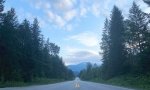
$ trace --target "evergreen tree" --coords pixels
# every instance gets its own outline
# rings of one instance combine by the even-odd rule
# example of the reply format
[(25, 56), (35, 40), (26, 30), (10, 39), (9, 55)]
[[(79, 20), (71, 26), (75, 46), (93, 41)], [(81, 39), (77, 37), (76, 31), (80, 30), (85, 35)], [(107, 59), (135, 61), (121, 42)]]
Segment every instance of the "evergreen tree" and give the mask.
[(81, 71), (79, 76), (80, 76), (81, 79), (88, 80), (94, 80), (98, 78), (103, 79), (111, 79), (111, 78), (120, 76), (122, 77), (138, 76), (144, 76), (149, 77), (150, 69), (150, 36), (149, 19), (149, 15), (143, 12), (135, 2), (133, 2), (133, 4), (130, 10), (129, 14), (129, 18), (124, 21), (120, 10), (115, 6), (113, 9), (111, 16), (110, 21), (109, 21), (106, 19), (102, 36), (103, 36), (102, 39), (101, 48), (103, 52), (103, 58), (102, 56), (103, 62), (103, 63), (101, 67), (92, 67)]
[(144, 24), (145, 26), (147, 19), (146, 21), (146, 17), (145, 13), (144, 13), (139, 9), (139, 5), (138, 7), (134, 1), (132, 8), (130, 9), (129, 20), (130, 20), (129, 24), (130, 28), (130, 32), (129, 35), (130, 35), (132, 40), (130, 41), (133, 41), (131, 46), (133, 47), (132, 53), (134, 54), (134, 55), (143, 51), (143, 47), (142, 45), (144, 41), (145, 37), (144, 33), (145, 34), (147, 32), (145, 28), (144, 30)]
[(108, 78), (115, 77), (113, 76), (122, 75), (120, 74), (124, 73), (124, 63), (126, 58), (125, 55), (125, 46), (124, 37), (124, 33), (125, 29), (124, 31), (123, 17), (121, 11), (115, 6), (114, 6), (111, 17), (110, 24), (110, 42), (109, 51), (110, 49), (109, 54), (109, 66), (107, 71), (105, 72), (108, 72), (109, 76)]
[(102, 59), (103, 61), (103, 65), (102, 65), (104, 70), (102, 71), (104, 71), (103, 73), (106, 78), (108, 74), (106, 73), (105, 72), (106, 70), (107, 72), (107, 67), (109, 67), (109, 39), (110, 41), (109, 36), (109, 30), (110, 28), (108, 19), (106, 19), (105, 22), (103, 31), (102, 38), (101, 48), (103, 51), (103, 55)]
[(130, 60), (129, 62), (131, 63), (129, 63), (134, 70), (135, 72), (136, 70), (136, 72), (140, 70), (135, 68), (139, 68), (139, 65), (140, 53), (144, 51), (144, 49), (148, 47), (147, 42), (148, 42), (147, 40), (148, 34), (147, 23), (148, 25), (147, 21), (148, 22), (147, 18), (148, 16), (143, 12), (139, 8), (135, 2), (133, 2), (133, 4), (129, 12), (129, 20), (128, 18), (126, 25), (127, 23), (127, 26), (126, 31), (127, 29), (126, 37), (128, 37), (126, 41), (127, 41), (126, 45), (128, 49), (128, 59)]
[(90, 80), (102, 77), (100, 76), (101, 74), (100, 75), (101, 69), (100, 71), (101, 67), (97, 66), (96, 64), (92, 65), (91, 63), (88, 63), (86, 69), (82, 70), (79, 75), (80, 78), (84, 80)]
[(71, 70), (67, 69), (63, 62), (63, 60), (59, 55), (60, 47), (55, 44), (56, 43), (49, 42), (49, 40), (45, 41), (43, 37), (40, 32), (40, 28), (38, 24), (39, 24), (37, 19), (34, 20), (32, 25), (28, 20), (25, 19), (22, 23), (18, 23), (17, 17), (14, 9), (13, 8), (7, 12), (2, 12), (3, 10), (3, 5), (4, 1), (0, 0), (0, 82), (7, 83), (5, 82), (14, 81), (19, 81), (30, 82), (38, 78), (60, 79), (66, 79), (64, 80), (72, 79), (74, 76)]
[(22, 45), (22, 50), (21, 52), (23, 55), (21, 59), (22, 72), (23, 78), (25, 82), (29, 82), (32, 81), (33, 72), (34, 68), (35, 60), (33, 58), (34, 53), (33, 55), (33, 51), (32, 47), (33, 49), (33, 45), (34, 44), (30, 43), (34, 41), (32, 39), (31, 26), (28, 20), (25, 19), (20, 26), (21, 34), (19, 34), (23, 36), (21, 36), (22, 38), (21, 37), (22, 41), (21, 39), (22, 43), (21, 47)]
[[(1, 55), (2, 45), (2, 34), (1, 36), (2, 32), (1, 34), (2, 30), (2, 26), (3, 20), (2, 21), (3, 17), (3, 14), (1, 13), (3, 10), (3, 5), (4, 1), (2, 0), (0, 0), (0, 53)], [(0, 82), (1, 80), (2, 71), (1, 70), (3, 69), (0, 69)], [(2, 59), (0, 54), (0, 66), (2, 62), (1, 63)]]
[(3, 16), (2, 12), (4, 9), (4, 7), (3, 3), (4, 5), (4, 0), (0, 0), (0, 31), (1, 29), (2, 20)]
[(0, 13), (3, 11), (4, 7), (4, 5), (3, 5), (5, 1), (4, 0), (0, 0)]
[(41, 50), (42, 52), (41, 41), (41, 36), (40, 32), (39, 23), (37, 19), (35, 18), (31, 27), (32, 39), (33, 48), (32, 46), (33, 54), (33, 58), (35, 62), (35, 66), (34, 73), (35, 77), (40, 77), (41, 75), (41, 71), (42, 73), (41, 68), (41, 63), (40, 62), (42, 58), (41, 53), (42, 55)]
[(16, 32), (18, 25), (17, 18), (15, 12), (14, 8), (13, 10), (12, 8), (11, 10), (4, 14), (1, 28), (0, 37), (0, 56), (1, 64), (0, 62), (1, 66), (0, 64), (1, 74), (2, 74), (1, 78), (3, 78), (3, 81), (7, 81), (13, 79), (13, 76), (12, 78), (15, 69), (13, 68), (15, 68), (15, 64), (13, 63), (17, 62), (16, 60), (18, 59), (14, 59), (17, 55), (16, 56), (17, 52), (16, 52), (17, 50), (16, 45), (17, 47), (16, 36)]
[(50, 54), (55, 56), (59, 54), (60, 48), (61, 47), (59, 47), (53, 43), (50, 43)]

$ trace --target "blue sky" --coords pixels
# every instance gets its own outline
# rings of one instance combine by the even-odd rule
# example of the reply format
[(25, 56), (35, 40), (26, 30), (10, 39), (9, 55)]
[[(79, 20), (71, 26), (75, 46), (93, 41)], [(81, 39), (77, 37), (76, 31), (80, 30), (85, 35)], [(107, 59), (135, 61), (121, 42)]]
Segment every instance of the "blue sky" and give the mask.
[[(101, 60), (101, 55), (99, 55), (100, 49), (99, 43), (101, 42), (101, 36), (103, 28), (103, 24), (106, 17), (110, 17), (111, 10), (113, 6), (113, 5), (117, 5), (123, 12), (123, 16), (127, 17), (128, 11), (132, 4), (133, 0), (6, 0), (5, 7), (5, 11), (9, 10), (11, 7), (15, 8), (18, 18), (20, 22), (25, 18), (26, 18), (32, 22), (35, 17), (39, 20), (42, 33), (44, 35), (45, 39), (49, 37), (50, 41), (55, 43), (59, 46), (61, 47), (60, 56), (62, 56), (64, 61), (66, 65), (71, 64), (75, 64), (83, 62), (101, 63), (100, 58)], [(146, 7), (148, 6), (141, 1), (143, 0), (135, 0), (142, 9), (142, 10), (146, 12), (150, 12), (150, 8)]]

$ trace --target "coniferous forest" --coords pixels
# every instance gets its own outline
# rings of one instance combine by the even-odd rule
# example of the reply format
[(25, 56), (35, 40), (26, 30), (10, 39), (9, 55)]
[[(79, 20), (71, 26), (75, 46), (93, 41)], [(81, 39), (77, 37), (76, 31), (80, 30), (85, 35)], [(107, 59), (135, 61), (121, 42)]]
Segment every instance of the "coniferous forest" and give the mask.
[(49, 41), (49, 39), (45, 40), (42, 34), (40, 29), (38, 19), (35, 18), (33, 22), (28, 21), (30, 20), (24, 19), (20, 24), (19, 22), (16, 15), (15, 9), (12, 8), (12, 9), (6, 12), (3, 12), (4, 8), (4, 0), (0, 0), (0, 82), (4, 83), (6, 82), (13, 81), (32, 82), (34, 79), (39, 78), (57, 79), (61, 79), (68, 80), (73, 78), (74, 76), (71, 70), (68, 70), (66, 66), (64, 64), (61, 57), (59, 55), (60, 47), (56, 45), (56, 44)]
[[(80, 72), (80, 78), (84, 80), (91, 80), (101, 82), (105, 82), (113, 84), (116, 83), (119, 85), (127, 86), (136, 87), (142, 88), (142, 90), (145, 90), (144, 88), (149, 87), (147, 90), (149, 90), (150, 88), (150, 83), (149, 85), (150, 79), (150, 14), (146, 13), (143, 12), (138, 5), (134, 2), (133, 2), (132, 6), (129, 11), (128, 17), (124, 18), (123, 14), (122, 16), (122, 11), (116, 6), (113, 7), (112, 12), (110, 16), (110, 18), (105, 20), (103, 32), (102, 37), (102, 42), (100, 43), (100, 47), (103, 51), (102, 56), (102, 60), (103, 64), (101, 66), (97, 66), (87, 65), (87, 69), (84, 70)], [(144, 0), (149, 6), (149, 1)]]
[[(102, 65), (98, 66), (98, 65), (87, 64), (87, 68), (80, 72), (79, 76), (82, 80), (86, 80), (106, 83), (124, 86), (140, 88), (143, 90), (149, 90), (150, 86), (149, 81), (150, 83), (150, 14), (143, 12), (141, 8), (134, 2), (131, 7), (127, 16), (123, 16), (122, 11), (116, 6), (114, 6), (111, 13), (110, 18), (106, 18), (104, 25), (102, 37), (100, 44), (100, 50), (102, 50), (102, 54), (100, 51), (100, 55), (102, 55)], [(0, 0), (0, 85), (5, 83), (14, 81), (15, 82), (23, 82), (27, 83), (32, 82), (37, 79), (43, 79), (41, 78), (48, 79), (69, 80), (74, 78), (73, 72), (67, 68), (64, 64), (62, 57), (59, 56), (60, 48), (59, 46), (52, 42), (51, 43), (49, 39), (45, 39), (41, 32), (39, 25), (38, 19), (36, 17), (33, 22), (29, 21), (30, 20), (24, 19), (21, 23), (19, 22), (14, 8), (4, 13), (4, 6), (5, 0)], [(149, 6), (150, 6), (149, 0), (142, 0)]]

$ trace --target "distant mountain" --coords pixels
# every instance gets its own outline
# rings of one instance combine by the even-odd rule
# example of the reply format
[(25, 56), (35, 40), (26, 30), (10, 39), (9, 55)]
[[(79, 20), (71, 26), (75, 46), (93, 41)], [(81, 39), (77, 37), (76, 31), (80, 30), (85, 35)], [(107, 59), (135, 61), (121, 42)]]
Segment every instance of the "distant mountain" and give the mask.
[(88, 63), (89, 62), (86, 62), (82, 63), (74, 65), (68, 65), (67, 67), (73, 71), (75, 75), (78, 75), (79, 74), (81, 70), (86, 69), (86, 67)]

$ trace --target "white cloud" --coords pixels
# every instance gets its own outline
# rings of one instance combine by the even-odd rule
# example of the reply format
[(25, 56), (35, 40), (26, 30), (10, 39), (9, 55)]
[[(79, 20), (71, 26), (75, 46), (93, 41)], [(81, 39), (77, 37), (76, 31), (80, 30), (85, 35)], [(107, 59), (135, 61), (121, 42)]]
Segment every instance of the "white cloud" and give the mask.
[(75, 3), (75, 0), (56, 0), (55, 4), (54, 2), (56, 8), (64, 11), (69, 10), (73, 8)]
[(100, 12), (101, 12), (100, 8), (101, 10), (100, 5), (101, 4), (95, 3), (93, 4), (91, 10), (92, 8), (92, 12), (95, 16), (99, 17), (97, 16), (100, 16)]
[(64, 16), (64, 18), (66, 21), (70, 21), (71, 20), (77, 16), (77, 11), (74, 9), (71, 10), (66, 12)]
[[(31, 1), (27, 0), (30, 2), (32, 2), (32, 7), (36, 8), (38, 10), (43, 10), (44, 12), (45, 13), (41, 13), (47, 17), (49, 21), (52, 21), (50, 22), (56, 25), (62, 29), (62, 28), (64, 29), (69, 28), (71, 27), (67, 24), (71, 24), (73, 20), (79, 21), (81, 18), (85, 16), (89, 13), (93, 12), (95, 14), (93, 15), (99, 16), (100, 14), (100, 7), (98, 3), (95, 2), (97, 1), (84, 0), (80, 1), (74, 0), (35, 0)], [(91, 9), (93, 10), (90, 10)]]
[(48, 3), (44, 0), (43, 1), (41, 0), (35, 0), (37, 1), (34, 0), (32, 1), (28, 1), (31, 2), (32, 6), (33, 7), (37, 9), (50, 9), (51, 7), (50, 3)]
[(89, 7), (88, 2), (90, 1), (86, 0), (80, 0), (79, 11), (80, 16), (82, 17), (83, 15), (83, 17), (88, 13), (90, 5)]
[(99, 43), (97, 34), (92, 32), (85, 32), (75, 35), (69, 37), (69, 40), (74, 40), (79, 42), (77, 43), (80, 43), (88, 47), (94, 47), (98, 45)]
[[(146, 13), (150, 12), (150, 11), (146, 4), (141, 0), (106, 0), (27, 0), (33, 5), (31, 6), (37, 9), (37, 10), (41, 10), (41, 14), (45, 15), (43, 17), (49, 18), (48, 19), (49, 21), (61, 29), (64, 29), (70, 31), (67, 29), (71, 28), (73, 28), (75, 24), (79, 22), (81, 19), (81, 18), (89, 15), (92, 14), (98, 18), (102, 17), (106, 17), (109, 18), (113, 5), (117, 5), (123, 12), (123, 14), (126, 18), (127, 17), (129, 8), (131, 7), (133, 1), (137, 2), (140, 7), (141, 7), (143, 11), (148, 12)], [(71, 26), (67, 24), (72, 24), (72, 26), (70, 27)], [(43, 12), (44, 10), (44, 14)], [(69, 29), (71, 30), (73, 29)], [(74, 22), (75, 21), (77, 22)]]
[(96, 55), (99, 55), (98, 51), (96, 50), (84, 48), (77, 48), (70, 46), (66, 46), (64, 49), (65, 52), (66, 50), (68, 54), (73, 53), (75, 53), (81, 51), (85, 51), (90, 52)]
[(63, 29), (68, 30), (72, 30), (72, 26), (70, 25), (68, 25), (70, 21), (74, 19), (78, 16), (77, 14), (77, 10), (75, 9), (76, 1), (77, 0), (35, 0), (31, 1), (27, 0), (31, 3), (32, 7), (36, 9), (42, 11), (40, 10), (44, 11), (40, 13), (46, 16), (42, 16), (48, 18), (47, 21), (51, 21), (49, 22), (55, 25), (55, 26), (60, 28)]
[(67, 52), (65, 57), (64, 55), (64, 61), (66, 65), (72, 64), (76, 64), (84, 62), (88, 62), (100, 64), (102, 63), (100, 59), (101, 59), (101, 58), (98, 53), (97, 51), (93, 50), (82, 49), (71, 47), (66, 47), (65, 50)]
[(146, 13), (150, 13), (150, 7), (145, 3), (141, 0), (135, 0), (142, 10)]
[(47, 13), (49, 20), (55, 23), (60, 27), (64, 27), (66, 23), (62, 17), (58, 15), (53, 13), (54, 12), (48, 11), (47, 12)]
[(49, 11), (46, 12), (49, 18), (53, 20), (54, 19), (55, 21), (55, 16), (53, 12)]
[(61, 16), (56, 15), (55, 17), (55, 21), (59, 26), (64, 27), (65, 26), (65, 22)]
[(150, 6), (149, 8), (145, 8), (144, 11), (144, 12), (149, 13), (150, 13)]
[(116, 5), (120, 8), (124, 8), (129, 4), (128, 0), (116, 0), (115, 5)]
[(83, 7), (80, 9), (80, 16), (85, 16), (87, 13), (87, 9)]
[(40, 9), (42, 5), (42, 2), (38, 1), (39, 2), (35, 3), (35, 7), (36, 9)]

